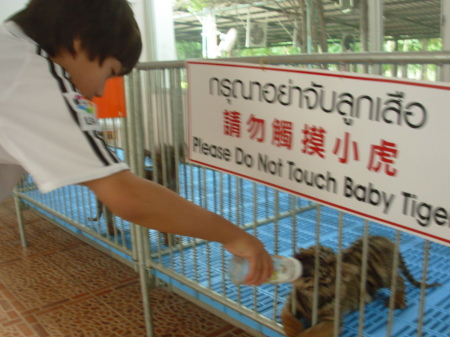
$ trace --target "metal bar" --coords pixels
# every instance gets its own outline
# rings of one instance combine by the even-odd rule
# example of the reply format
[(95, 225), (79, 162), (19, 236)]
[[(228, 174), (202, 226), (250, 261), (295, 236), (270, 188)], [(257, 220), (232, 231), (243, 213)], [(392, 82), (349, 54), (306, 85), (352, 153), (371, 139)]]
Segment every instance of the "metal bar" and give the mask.
[[(236, 206), (235, 209), (236, 226), (241, 226), (241, 222), (240, 213), (241, 209), (240, 208), (240, 193), (239, 188), (240, 178), (236, 176), (234, 177), (235, 191), (235, 196), (234, 201)], [(238, 294), (237, 301), (241, 306), (242, 304), (242, 287), (240, 284), (238, 287)]]
[[(137, 267), (139, 274), (140, 283), (143, 302), (144, 315), (146, 328), (146, 337), (154, 337), (152, 313), (152, 309), (149, 296), (150, 281), (145, 264), (145, 255), (146, 251), (144, 247), (146, 240), (143, 238), (148, 235), (148, 230), (142, 227), (131, 224), (130, 226), (135, 227), (136, 239), (133, 243), (133, 248), (136, 252), (137, 260)], [(139, 171), (139, 158), (143, 160), (142, 147), (142, 128), (138, 128), (140, 119), (139, 117), (142, 106), (141, 103), (141, 90), (140, 74), (135, 71), (133, 78), (134, 95), (131, 97), (133, 110), (131, 109), (128, 117), (130, 130), (130, 135), (134, 135), (133, 139), (130, 136), (130, 144), (133, 145), (129, 147), (130, 161), (130, 168), (139, 175)], [(140, 148), (136, 147), (140, 145)]]
[(291, 231), (292, 238), (291, 243), (292, 241), (292, 254), (295, 254), (297, 249), (297, 222), (295, 208), (296, 210), (296, 200), (297, 198), (291, 195), (289, 197), (291, 201), (291, 205), (290, 206), (291, 210), (290, 215), (291, 219), (292, 233)]
[(13, 191), (13, 195), (15, 204), (17, 220), (18, 222), (18, 226), (20, 237), (22, 247), (25, 248), (28, 246), (27, 244), (22, 213), (22, 206), (21, 201), (19, 195), (19, 188), (16, 186)]
[[(126, 104), (127, 111), (132, 112), (135, 108), (135, 101), (134, 92), (139, 90), (135, 86), (135, 79), (139, 72), (135, 70), (130, 75), (125, 78)], [(123, 118), (122, 131), (123, 135), (122, 140), (122, 146), (124, 154), (125, 162), (130, 163), (131, 161), (131, 154), (132, 134), (130, 134), (129, 129), (131, 129), (130, 125), (128, 118)], [(130, 232), (131, 242), (135, 242), (138, 240), (136, 227), (130, 224)], [(137, 250), (133, 248), (130, 252), (134, 262), (138, 260), (138, 254)]]
[(137, 233), (137, 237), (138, 239), (135, 246), (138, 253), (138, 262), (137, 266), (139, 274), (140, 283), (141, 289), (141, 294), (143, 301), (144, 316), (146, 328), (146, 336), (151, 337), (155, 336), (154, 332), (153, 321), (152, 308), (149, 297), (150, 291), (150, 283), (153, 279), (149, 275), (151, 271), (149, 273), (144, 263), (145, 259), (144, 255), (145, 251), (143, 247), (146, 241), (142, 238), (149, 234), (146, 229), (142, 227), (138, 226), (136, 227)]
[[(277, 255), (279, 254), (279, 244), (280, 246), (279, 237), (279, 219), (277, 216), (279, 213), (279, 191), (275, 190), (274, 193), (274, 212), (275, 216), (274, 223), (274, 231), (273, 229), (274, 237), (274, 254)], [(275, 284), (274, 286), (273, 307), (272, 318), (275, 322), (276, 321), (277, 313), (277, 307), (276, 303), (278, 303), (279, 284)]]
[[(223, 204), (224, 206), (223, 186), (223, 177), (224, 173), (219, 172), (219, 191), (220, 195), (219, 200), (219, 213), (223, 218), (224, 216), (223, 211), (224, 209)], [(225, 273), (222, 273), (222, 278), (221, 280), (222, 284), (221, 289), (222, 287), (222, 293), (226, 298), (226, 286)], [(225, 250), (222, 246), (221, 249), (221, 261), (222, 265), (225, 265)]]
[(320, 263), (319, 254), (320, 236), (321, 228), (320, 230), (321, 216), (321, 207), (320, 204), (316, 205), (316, 209), (315, 240), (315, 247), (316, 245), (314, 268), (315, 268), (314, 275), (314, 285), (313, 300), (312, 307), (313, 305), (312, 318), (312, 325), (316, 325), (318, 321), (318, 317), (319, 295), (319, 275)]
[(383, 0), (369, 0), (368, 3), (368, 10), (370, 14), (368, 17), (369, 21), (369, 51), (374, 52), (379, 52), (384, 50), (384, 37), (383, 14)]
[(399, 247), (401, 235), (401, 232), (397, 230), (396, 233), (395, 243), (394, 256), (392, 257), (393, 261), (392, 272), (392, 276), (390, 290), (391, 292), (389, 302), (389, 308), (388, 321), (387, 332), (386, 336), (388, 337), (392, 336), (393, 321), (394, 313), (395, 298), (397, 289), (398, 265), (399, 267)]
[(313, 13), (312, 6), (312, 0), (307, 0), (306, 3), (306, 40), (307, 38), (306, 45), (306, 51), (308, 54), (312, 53), (313, 49), (312, 42), (312, 17)]
[[(450, 51), (450, 1), (446, 0), (441, 0), (441, 26), (442, 48), (445, 51)], [(441, 81), (450, 82), (450, 65), (447, 64), (442, 67), (441, 72)]]
[(427, 278), (427, 274), (429, 259), (430, 241), (425, 240), (424, 247), (424, 255), (423, 264), (422, 279), (420, 291), (420, 301), (418, 314), (418, 318), (417, 327), (418, 325), (417, 337), (423, 337), (423, 329), (425, 309), (426, 290)]
[[(209, 241), (205, 241), (206, 249), (207, 273), (207, 280), (208, 288), (212, 288), (211, 271), (211, 252), (210, 243)], [(204, 192), (205, 208), (208, 209), (208, 202), (209, 198), (208, 196), (207, 185), (206, 172), (204, 169), (202, 172), (202, 180), (204, 187)]]
[[(257, 197), (257, 184), (253, 182), (252, 185), (252, 198), (253, 210), (252, 214), (253, 218), (253, 225), (252, 227), (254, 236), (258, 237), (258, 229), (257, 222), (258, 216), (257, 201), (256, 203)], [(258, 311), (257, 289), (255, 286), (253, 289), (253, 304), (254, 312), (257, 313)]]
[[(367, 2), (368, 6), (368, 12), (371, 14), (368, 16), (369, 22), (369, 52), (379, 52), (384, 51), (384, 36), (383, 13), (383, 0), (372, 0)], [(381, 75), (383, 70), (381, 64), (372, 64), (372, 74)]]
[[(18, 198), (22, 199), (32, 204), (38, 208), (56, 217), (70, 225), (73, 226), (82, 231), (101, 241), (105, 242), (104, 237), (97, 232), (88, 228), (69, 217), (56, 211), (55, 209), (48, 206), (36, 199), (20, 192), (17, 194)], [(128, 255), (130, 255), (130, 251), (121, 245), (118, 245), (110, 241), (106, 243), (108, 243), (111, 247)]]
[[(218, 58), (213, 61), (198, 59), (187, 60), (187, 61), (208, 62), (235, 62), (260, 64), (262, 60), (264, 64), (307, 64), (311, 63), (315, 64), (326, 63), (336, 64), (343, 63), (376, 64), (406, 63), (423, 64), (421, 63), (440, 64), (450, 64), (450, 51), (435, 51), (431, 52), (426, 52), (369, 52), (347, 53), (335, 53), (323, 54), (319, 53), (292, 55), (278, 55), (259, 57), (244, 57)], [(148, 69), (185, 68), (186, 64), (186, 60), (177, 60), (175, 61), (147, 62), (138, 64), (136, 68), (141, 70)]]
[(334, 319), (335, 324), (334, 327), (334, 336), (337, 337), (339, 336), (340, 329), (341, 315), (343, 314), (340, 309), (341, 297), (342, 275), (342, 264), (343, 230), (343, 212), (339, 211), (338, 222), (338, 250), (337, 255), (336, 276), (337, 274), (336, 283), (335, 296)]
[(364, 219), (363, 243), (362, 259), (361, 278), (360, 287), (359, 310), (359, 318), (358, 337), (363, 337), (364, 325), (364, 313), (366, 294), (367, 271), (368, 263), (368, 248), (369, 224), (368, 220)]

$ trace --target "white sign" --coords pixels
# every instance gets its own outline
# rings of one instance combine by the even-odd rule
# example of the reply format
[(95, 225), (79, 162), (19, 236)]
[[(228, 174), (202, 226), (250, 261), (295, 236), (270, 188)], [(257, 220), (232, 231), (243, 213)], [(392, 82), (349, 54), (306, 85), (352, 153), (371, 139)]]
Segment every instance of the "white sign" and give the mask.
[(450, 167), (450, 86), (442, 83), (420, 82), (342, 72), (331, 72), (298, 68), (262, 67), (255, 65), (195, 61), (187, 63), (189, 90), (189, 159), (193, 162), (246, 178), (379, 222), (450, 246), (450, 193), (449, 189)]

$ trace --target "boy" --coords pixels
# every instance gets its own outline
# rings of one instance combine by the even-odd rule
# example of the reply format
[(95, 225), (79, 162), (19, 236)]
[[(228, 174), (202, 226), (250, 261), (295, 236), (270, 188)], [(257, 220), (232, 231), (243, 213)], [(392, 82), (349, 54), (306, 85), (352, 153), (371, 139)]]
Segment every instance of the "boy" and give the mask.
[(164, 187), (135, 175), (108, 150), (98, 131), (98, 124), (92, 124), (92, 114), (96, 109), (90, 101), (94, 96), (102, 96), (105, 82), (108, 78), (129, 73), (137, 62), (142, 48), (140, 33), (131, 9), (126, 0), (31, 0), (27, 7), (0, 26), (0, 160), (0, 202), (5, 198), (25, 171), (32, 175), (42, 193), (70, 184), (80, 184), (88, 187), (114, 213), (131, 222), (160, 231), (220, 242), (231, 253), (248, 259), (251, 267), (245, 283), (257, 285), (267, 280), (273, 269), (271, 259), (260, 241), (223, 218), (188, 201)]

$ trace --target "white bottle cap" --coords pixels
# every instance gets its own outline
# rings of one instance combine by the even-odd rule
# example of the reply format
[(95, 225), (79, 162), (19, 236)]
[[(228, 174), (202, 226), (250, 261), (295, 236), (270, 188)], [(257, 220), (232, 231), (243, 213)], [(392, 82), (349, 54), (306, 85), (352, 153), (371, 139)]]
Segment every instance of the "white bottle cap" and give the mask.
[(292, 272), (292, 278), (287, 282), (292, 282), (300, 278), (303, 272), (303, 268), (301, 263), (298, 259), (294, 258), (291, 258), (292, 263), (293, 267)]

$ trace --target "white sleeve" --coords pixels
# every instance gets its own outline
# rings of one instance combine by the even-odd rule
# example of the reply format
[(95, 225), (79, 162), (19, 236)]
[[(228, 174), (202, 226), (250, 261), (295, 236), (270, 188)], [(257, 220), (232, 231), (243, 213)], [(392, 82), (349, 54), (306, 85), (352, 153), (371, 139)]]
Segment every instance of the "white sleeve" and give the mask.
[(75, 184), (103, 177), (128, 169), (127, 165), (119, 160), (104, 142), (100, 132), (100, 127), (95, 115), (95, 105), (81, 96), (74, 87), (63, 68), (41, 55), (37, 54), (29, 57), (20, 74), (1, 99), (2, 110), (0, 114), (0, 145), (33, 177), (41, 192), (47, 192), (56, 188), (71, 184)]

